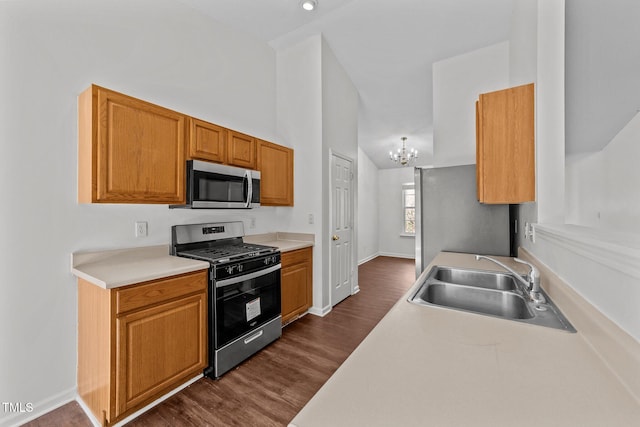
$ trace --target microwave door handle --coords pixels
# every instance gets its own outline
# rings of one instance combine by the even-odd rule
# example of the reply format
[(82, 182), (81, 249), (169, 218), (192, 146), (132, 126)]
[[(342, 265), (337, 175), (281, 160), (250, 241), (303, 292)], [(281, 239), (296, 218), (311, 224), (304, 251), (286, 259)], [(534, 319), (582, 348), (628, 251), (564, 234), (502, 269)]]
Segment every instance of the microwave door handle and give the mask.
[(252, 186), (252, 180), (251, 173), (249, 170), (245, 171), (244, 179), (246, 180), (247, 184), (247, 190), (245, 203), (245, 207), (248, 208), (250, 207), (252, 199), (252, 195), (253, 191)]

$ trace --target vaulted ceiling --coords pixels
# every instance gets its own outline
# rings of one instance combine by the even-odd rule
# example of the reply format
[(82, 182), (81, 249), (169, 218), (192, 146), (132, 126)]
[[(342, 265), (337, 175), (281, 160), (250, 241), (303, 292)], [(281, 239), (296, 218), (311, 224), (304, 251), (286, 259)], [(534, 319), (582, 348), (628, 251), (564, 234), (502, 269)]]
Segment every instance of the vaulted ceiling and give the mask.
[(389, 149), (400, 147), (402, 135), (408, 138), (407, 145), (420, 151), (419, 164), (431, 164), (433, 148), (432, 63), (494, 44), (508, 39), (514, 0), (318, 0), (318, 7), (312, 12), (306, 12), (299, 6), (300, 0), (180, 0), (184, 3), (230, 26), (253, 33), (276, 49), (296, 42), (312, 34), (321, 33), (349, 76), (360, 94), (359, 145), (379, 168), (396, 167), (388, 158)]

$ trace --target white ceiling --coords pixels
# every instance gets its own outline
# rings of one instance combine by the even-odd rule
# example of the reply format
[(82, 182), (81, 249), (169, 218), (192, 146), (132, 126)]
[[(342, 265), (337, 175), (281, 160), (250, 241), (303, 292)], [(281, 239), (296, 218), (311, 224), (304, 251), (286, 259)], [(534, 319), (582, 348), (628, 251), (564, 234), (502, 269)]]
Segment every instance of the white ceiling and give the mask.
[(408, 137), (407, 145), (420, 151), (419, 165), (431, 164), (433, 151), (432, 63), (494, 44), (508, 39), (513, 5), (516, 0), (318, 0), (318, 6), (314, 12), (306, 12), (299, 6), (300, 0), (179, 0), (184, 3), (232, 27), (253, 33), (276, 49), (295, 43), (312, 34), (321, 33), (348, 74), (360, 94), (359, 145), (379, 168), (396, 167), (388, 158), (389, 150), (398, 148), (402, 136)]

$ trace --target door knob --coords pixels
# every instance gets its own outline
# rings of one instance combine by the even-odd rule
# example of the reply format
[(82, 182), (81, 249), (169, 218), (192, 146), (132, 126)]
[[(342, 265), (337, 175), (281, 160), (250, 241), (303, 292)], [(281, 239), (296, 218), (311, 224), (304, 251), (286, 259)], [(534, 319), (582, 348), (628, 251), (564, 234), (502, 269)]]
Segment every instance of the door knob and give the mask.
[(337, 235), (333, 235), (332, 238), (333, 241), (335, 241), (339, 240), (340, 237)]

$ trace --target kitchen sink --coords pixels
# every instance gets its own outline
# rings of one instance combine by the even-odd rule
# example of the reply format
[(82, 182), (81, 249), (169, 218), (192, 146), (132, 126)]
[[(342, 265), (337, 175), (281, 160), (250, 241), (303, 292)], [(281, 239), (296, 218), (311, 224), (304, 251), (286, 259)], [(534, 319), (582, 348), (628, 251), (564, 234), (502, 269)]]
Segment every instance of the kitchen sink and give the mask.
[(435, 280), (462, 285), (499, 290), (509, 290), (513, 291), (517, 289), (517, 285), (514, 278), (508, 274), (499, 273), (487, 271), (466, 269), (445, 267), (438, 267), (434, 276)]
[(544, 291), (540, 290), (544, 297), (544, 302), (530, 300), (527, 290), (517, 282), (512, 274), (506, 273), (439, 266), (434, 266), (426, 276), (421, 286), (410, 296), (409, 301), (414, 304), (458, 310), (563, 330), (569, 332), (577, 332), (571, 324)]
[(514, 293), (491, 290), (469, 286), (464, 286), (447, 283), (434, 283), (429, 286), (423, 287), (423, 291), (417, 297), (426, 302), (437, 305), (464, 310), (483, 313), (495, 316), (511, 319), (530, 319), (534, 316), (523, 297)]

